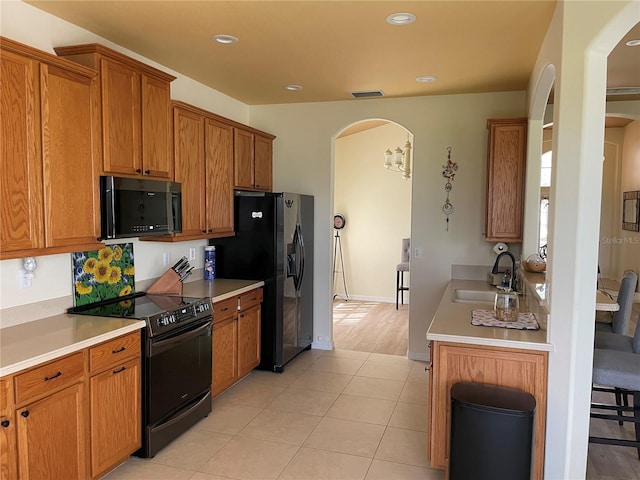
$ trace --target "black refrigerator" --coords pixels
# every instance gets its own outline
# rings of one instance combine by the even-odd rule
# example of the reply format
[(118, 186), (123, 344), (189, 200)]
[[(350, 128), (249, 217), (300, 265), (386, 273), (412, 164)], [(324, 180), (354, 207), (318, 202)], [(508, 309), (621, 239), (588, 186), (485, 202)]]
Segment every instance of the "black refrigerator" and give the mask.
[(208, 242), (216, 247), (216, 278), (259, 280), (264, 281), (261, 317), (261, 362), (258, 368), (282, 373), (285, 364), (302, 351), (310, 348), (313, 340), (313, 276), (314, 196), (290, 193), (234, 191), (234, 219), (236, 236), (227, 238), (213, 239)]

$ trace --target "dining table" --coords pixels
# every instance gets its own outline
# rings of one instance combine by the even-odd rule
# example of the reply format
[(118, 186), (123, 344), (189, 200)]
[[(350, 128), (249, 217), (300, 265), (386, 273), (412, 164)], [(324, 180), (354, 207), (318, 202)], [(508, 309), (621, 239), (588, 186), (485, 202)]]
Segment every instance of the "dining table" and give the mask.
[(614, 312), (619, 311), (620, 307), (616, 300), (609, 294), (600, 290), (596, 290), (596, 301), (595, 310), (598, 311), (610, 312)]

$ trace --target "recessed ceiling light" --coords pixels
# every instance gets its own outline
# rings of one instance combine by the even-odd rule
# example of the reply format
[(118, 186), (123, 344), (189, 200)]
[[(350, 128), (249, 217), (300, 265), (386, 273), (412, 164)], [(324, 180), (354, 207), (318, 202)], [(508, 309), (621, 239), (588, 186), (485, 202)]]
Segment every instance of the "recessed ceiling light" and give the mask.
[(422, 75), (424, 76), (420, 76), (416, 77), (416, 81), (420, 83), (431, 83), (436, 81), (437, 79), (437, 77), (433, 75)]
[(636, 46), (640, 46), (640, 39), (634, 39), (627, 42), (626, 41), (626, 46), (630, 46), (631, 47)]
[(292, 91), (299, 91), (303, 89), (304, 88), (300, 85), (294, 84), (288, 84), (290, 85), (286, 85), (283, 87), (285, 90)]
[(226, 35), (222, 34), (220, 35), (214, 35), (212, 38), (215, 42), (223, 44), (233, 44), (238, 42), (239, 40), (238, 38), (230, 35)]
[(386, 20), (389, 24), (396, 25), (406, 25), (412, 23), (416, 21), (416, 16), (411, 13), (401, 12), (403, 13), (395, 13), (387, 16)]

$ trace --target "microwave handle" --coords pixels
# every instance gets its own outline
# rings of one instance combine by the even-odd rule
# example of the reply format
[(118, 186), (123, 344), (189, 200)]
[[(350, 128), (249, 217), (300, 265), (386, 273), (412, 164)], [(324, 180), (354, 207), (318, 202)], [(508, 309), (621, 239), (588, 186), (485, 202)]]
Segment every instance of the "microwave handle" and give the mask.
[(115, 213), (115, 184), (113, 176), (100, 176), (101, 214), (101, 236), (96, 239), (99, 241), (115, 238), (115, 221), (114, 217)]

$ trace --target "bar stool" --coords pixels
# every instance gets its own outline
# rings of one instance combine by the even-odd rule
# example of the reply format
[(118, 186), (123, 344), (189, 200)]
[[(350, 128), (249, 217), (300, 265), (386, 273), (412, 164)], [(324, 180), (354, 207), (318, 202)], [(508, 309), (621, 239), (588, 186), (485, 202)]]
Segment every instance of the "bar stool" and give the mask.
[(401, 303), (404, 304), (404, 298), (403, 300), (404, 291), (409, 291), (409, 286), (404, 284), (404, 272), (410, 272), (410, 239), (405, 237), (402, 241), (401, 263), (397, 264), (396, 269), (396, 310), (398, 310), (398, 301), (400, 296)]

